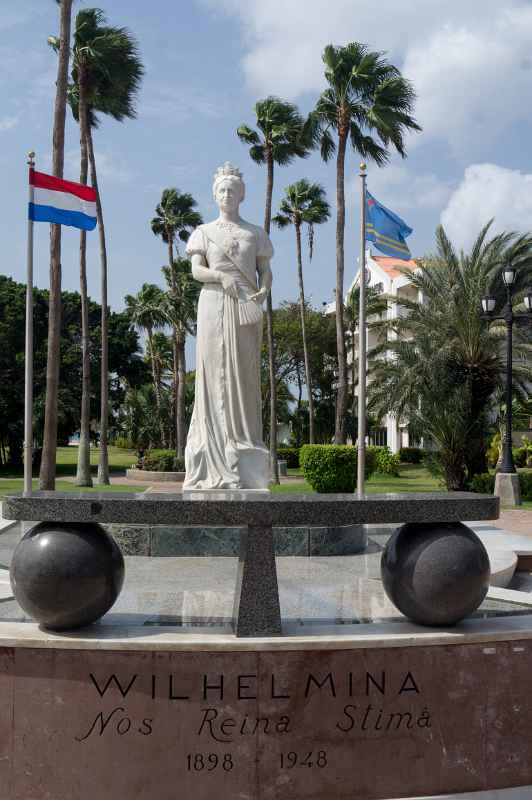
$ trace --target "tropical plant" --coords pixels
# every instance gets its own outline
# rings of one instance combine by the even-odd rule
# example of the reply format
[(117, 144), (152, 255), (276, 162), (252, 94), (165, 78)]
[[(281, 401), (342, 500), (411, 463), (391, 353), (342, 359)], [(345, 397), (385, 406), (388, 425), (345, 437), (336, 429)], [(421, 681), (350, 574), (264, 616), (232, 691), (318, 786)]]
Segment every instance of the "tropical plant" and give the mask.
[(302, 262), (301, 231), (302, 225), (306, 224), (308, 228), (309, 252), (309, 260), (312, 260), (314, 239), (314, 226), (326, 222), (330, 216), (330, 209), (325, 197), (325, 191), (318, 183), (310, 183), (307, 179), (302, 179), (297, 182), (288, 186), (285, 190), (285, 196), (280, 203), (280, 211), (271, 221), (281, 229), (293, 224), (296, 237), (296, 246), (300, 312), (304, 357), (305, 375), (308, 397), (309, 419), (309, 440), (312, 445), (315, 441), (315, 426), (314, 405), (306, 329), (306, 312)]
[[(256, 124), (258, 131), (246, 125), (239, 126), (237, 134), (241, 141), (250, 146), (249, 155), (255, 163), (267, 166), (264, 226), (266, 233), (270, 235), (272, 201), (274, 178), (274, 165), (287, 165), (296, 157), (307, 157), (312, 146), (307, 134), (305, 123), (296, 106), (273, 96), (269, 96), (255, 104)], [(269, 290), (266, 301), (266, 328), (268, 348), (269, 371), (270, 419), (269, 427), (270, 433), (270, 465), (272, 480), (279, 484), (279, 474), (277, 460), (277, 390), (273, 328), (273, 312), (271, 292)]]
[[(320, 96), (311, 118), (311, 131), (315, 141), (319, 141), (323, 160), (328, 161), (336, 150), (337, 223), (336, 228), (336, 314), (338, 369), (338, 390), (336, 410), (335, 440), (338, 445), (346, 442), (346, 416), (348, 400), (347, 363), (343, 314), (344, 284), (344, 250), (345, 204), (344, 179), (346, 151), (349, 140), (354, 151), (365, 159), (370, 159), (380, 166), (386, 163), (390, 146), (405, 157), (404, 135), (409, 130), (420, 130), (411, 113), (415, 97), (412, 87), (395, 66), (389, 64), (382, 52), (372, 52), (363, 44), (354, 42), (338, 47), (329, 44), (324, 50), (325, 78), (329, 86)], [(337, 144), (331, 134), (336, 131)]]
[[(60, 353), (61, 301), (61, 226), (54, 223), (51, 227), (50, 244), (50, 288), (48, 330), (48, 347), (46, 381), (46, 393), (44, 435), (39, 484), (40, 489), (53, 490), (55, 485)], [(64, 142), (70, 48), (71, 14), (73, 0), (60, 0), (60, 11), (59, 55), (57, 73), (53, 131), (52, 171), (54, 176), (62, 178), (64, 166)]]
[[(410, 281), (421, 300), (398, 299), (406, 314), (388, 322), (386, 327), (397, 336), (375, 350), (388, 355), (373, 362), (370, 406), (380, 414), (389, 413), (406, 420), (417, 435), (432, 440), (438, 448), (448, 488), (463, 489), (471, 478), (486, 471), (486, 431), (494, 394), (505, 381), (506, 363), (504, 326), (489, 323), (481, 317), (481, 297), (490, 291), (495, 296), (498, 310), (504, 307), (505, 293), (501, 275), (502, 264), (512, 263), (517, 269), (516, 291), (524, 290), (532, 275), (532, 237), (503, 233), (488, 239), (489, 224), (480, 233), (469, 252), (456, 253), (442, 227), (437, 228), (437, 253), (420, 261), (418, 271), (408, 273)], [(513, 379), (515, 387), (524, 391), (532, 377), (530, 336), (517, 328), (515, 332), (513, 354)]]
[[(358, 382), (358, 357), (356, 352), (360, 306), (360, 284), (353, 286), (347, 296), (344, 311), (344, 318), (351, 347), (351, 376), (352, 400), (353, 443), (355, 435), (355, 422), (358, 414), (356, 389)], [(386, 314), (388, 306), (388, 297), (379, 292), (372, 286), (366, 286), (365, 291), (366, 317), (367, 329), (379, 332), (382, 328), (382, 317)]]
[(195, 327), (200, 289), (200, 285), (192, 276), (191, 262), (187, 259), (178, 258), (172, 261), (172, 267), (162, 267), (169, 289), (166, 294), (162, 310), (166, 321), (172, 327), (177, 355), (177, 379), (174, 384), (177, 390), (175, 396), (176, 418), (176, 448), (177, 458), (183, 458), (186, 440), (186, 422), (185, 418), (186, 404), (186, 338), (187, 334), (195, 335)]
[[(192, 230), (202, 223), (202, 217), (196, 209), (197, 203), (190, 193), (182, 193), (176, 188), (163, 189), (161, 200), (156, 209), (156, 215), (151, 222), (151, 231), (168, 245), (168, 270), (167, 279), (172, 300), (173, 317), (179, 316), (176, 307), (179, 292), (183, 287), (178, 288), (178, 280), (183, 277), (178, 275), (179, 269), (175, 261), (174, 252), (178, 256), (177, 239), (186, 243)], [(185, 374), (185, 350), (186, 328), (178, 324), (173, 329), (174, 364), (173, 377), (175, 437), (178, 457), (183, 457), (186, 436), (184, 420)]]
[[(82, 157), (85, 139), (86, 153), (90, 164), (91, 182), (96, 191), (96, 201), (101, 269), (101, 346), (102, 376), (100, 388), (100, 455), (98, 469), (98, 481), (103, 484), (109, 484), (108, 444), (109, 394), (107, 275), (108, 271), (106, 240), (102, 205), (100, 197), (92, 132), (99, 124), (98, 114), (107, 115), (118, 121), (136, 117), (135, 103), (144, 70), (139, 55), (136, 41), (127, 29), (107, 25), (104, 12), (95, 7), (79, 11), (76, 20), (73, 55), (72, 83), (69, 88), (68, 98), (74, 117), (85, 131), (82, 137)], [(50, 36), (50, 43), (57, 48), (57, 40)], [(80, 113), (81, 105), (85, 108), (86, 114)]]
[(162, 290), (154, 284), (144, 283), (137, 295), (125, 295), (126, 311), (132, 323), (140, 330), (146, 333), (151, 361), (153, 386), (157, 415), (162, 445), (166, 445), (166, 438), (164, 424), (162, 416), (162, 391), (158, 376), (153, 339), (155, 330), (162, 328), (167, 320), (164, 313), (165, 296)]

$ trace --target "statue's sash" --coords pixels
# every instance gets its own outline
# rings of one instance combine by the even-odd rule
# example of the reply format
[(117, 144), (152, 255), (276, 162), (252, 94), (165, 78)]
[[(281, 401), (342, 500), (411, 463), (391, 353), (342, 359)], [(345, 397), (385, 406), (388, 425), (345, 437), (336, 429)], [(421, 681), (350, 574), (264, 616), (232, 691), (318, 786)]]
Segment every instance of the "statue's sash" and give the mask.
[[(204, 235), (222, 251), (226, 257), (234, 266), (238, 271), (251, 295), (258, 291), (257, 284), (247, 274), (241, 254), (238, 249), (230, 249), (231, 243), (229, 239), (215, 223), (203, 226)], [(239, 324), (242, 326), (262, 323), (262, 309), (260, 305), (253, 300), (239, 298), (238, 302)]]

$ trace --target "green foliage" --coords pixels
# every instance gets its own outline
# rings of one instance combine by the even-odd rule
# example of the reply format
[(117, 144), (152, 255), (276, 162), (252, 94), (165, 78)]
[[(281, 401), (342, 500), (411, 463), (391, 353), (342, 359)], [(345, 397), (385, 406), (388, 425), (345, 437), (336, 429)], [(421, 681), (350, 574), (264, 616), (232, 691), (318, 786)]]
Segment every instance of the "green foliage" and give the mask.
[(299, 468), (300, 464), (300, 449), (296, 447), (279, 447), (277, 451), (278, 459), (287, 461), (287, 467), (293, 469)]
[(184, 471), (185, 467), (184, 463), (184, 459), (177, 458), (175, 450), (154, 449), (148, 451), (144, 456), (142, 464), (143, 469), (148, 471), (169, 472), (179, 472)]
[(122, 449), (134, 449), (134, 444), (132, 440), (126, 437), (122, 436), (117, 436), (112, 443), (115, 447)]
[(527, 466), (527, 462), (530, 452), (527, 447), (521, 447), (517, 448), (513, 448), (512, 450), (514, 462), (516, 467), (521, 468)]
[(402, 447), (399, 451), (399, 459), (401, 463), (419, 464), (423, 461), (424, 452), (421, 448), (415, 447)]
[(257, 102), (255, 106), (256, 124), (260, 134), (245, 124), (238, 126), (237, 135), (242, 142), (250, 146), (249, 153), (253, 161), (258, 164), (264, 164), (270, 158), (279, 165), (286, 165), (292, 162), (295, 157), (307, 157), (310, 151), (311, 141), (305, 137), (305, 126), (303, 118), (294, 104), (282, 100), (274, 96), (269, 96), (263, 100)]
[(366, 451), (373, 451), (375, 459), (375, 471), (380, 474), (399, 477), (399, 472), (400, 460), (398, 454), (393, 454), (388, 446), (376, 446), (374, 447), (368, 447)]
[[(314, 490), (320, 493), (350, 493), (354, 491), (356, 486), (357, 466), (357, 450), (354, 446), (334, 445), (304, 445), (300, 451), (300, 463), (306, 480)], [(375, 469), (375, 454), (369, 449), (366, 454), (365, 474), (367, 479)]]
[[(470, 484), (470, 490), (474, 492), (488, 494), (493, 494), (495, 486), (495, 473), (482, 473), (474, 476)], [(518, 473), (522, 500), (532, 500), (532, 471), (522, 471)]]
[(478, 474), (473, 477), (470, 483), (470, 490), (477, 493), (486, 494), (493, 494), (495, 486), (495, 474), (489, 473), (484, 473), (482, 474)]
[(501, 443), (501, 435), (498, 431), (492, 438), (489, 446), (487, 450), (487, 459), (489, 467), (495, 467), (498, 461), (500, 455)]

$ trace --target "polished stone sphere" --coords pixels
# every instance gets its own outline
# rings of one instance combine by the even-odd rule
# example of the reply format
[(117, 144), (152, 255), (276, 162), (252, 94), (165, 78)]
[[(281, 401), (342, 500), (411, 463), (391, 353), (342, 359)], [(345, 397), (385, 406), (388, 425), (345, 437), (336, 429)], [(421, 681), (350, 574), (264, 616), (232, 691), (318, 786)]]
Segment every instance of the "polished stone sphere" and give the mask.
[(382, 554), (381, 573), (384, 588), (390, 600), (405, 616), (418, 623), (431, 626), (442, 626), (453, 625), (473, 613), (482, 602), (489, 588), (490, 566), (488, 555), (481, 541), (475, 533), (462, 522), (447, 523), (407, 523), (394, 532)]
[(124, 579), (124, 563), (122, 555), (113, 538), (97, 523), (56, 523), (44, 522), (38, 524), (27, 532), (16, 547), (10, 569), (11, 582), (15, 598), (25, 612), (45, 627), (54, 630), (72, 629), (84, 626), (96, 621), (110, 609), (120, 594)]

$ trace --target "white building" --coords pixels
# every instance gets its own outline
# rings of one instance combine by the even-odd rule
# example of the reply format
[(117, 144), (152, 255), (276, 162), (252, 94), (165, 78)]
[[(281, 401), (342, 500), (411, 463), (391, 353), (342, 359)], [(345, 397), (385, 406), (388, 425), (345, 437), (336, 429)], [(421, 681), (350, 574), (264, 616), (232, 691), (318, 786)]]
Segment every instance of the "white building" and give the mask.
[[(393, 298), (401, 298), (418, 299), (417, 291), (411, 284), (408, 276), (401, 273), (401, 269), (413, 272), (418, 268), (415, 260), (403, 260), (391, 257), (372, 255), (369, 248), (366, 253), (366, 285), (389, 297), (387, 319), (393, 319), (405, 314), (405, 310), (395, 302)], [(418, 445), (418, 442), (410, 441), (406, 423), (399, 422), (388, 414), (383, 422), (383, 427), (376, 431), (370, 431), (370, 443), (380, 445), (388, 445), (393, 453), (397, 452), (402, 447)], [(376, 333), (367, 329), (367, 351), (378, 344)], [(352, 382), (352, 357), (353, 349), (352, 344), (348, 349), (348, 380)], [(359, 273), (349, 287), (348, 293), (359, 284)], [(330, 304), (326, 311), (334, 314), (335, 308), (334, 304)], [(355, 350), (358, 351), (358, 336), (355, 336)]]

